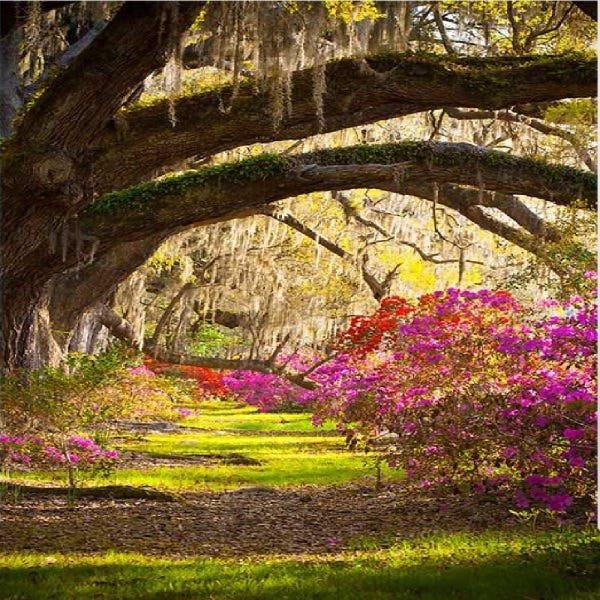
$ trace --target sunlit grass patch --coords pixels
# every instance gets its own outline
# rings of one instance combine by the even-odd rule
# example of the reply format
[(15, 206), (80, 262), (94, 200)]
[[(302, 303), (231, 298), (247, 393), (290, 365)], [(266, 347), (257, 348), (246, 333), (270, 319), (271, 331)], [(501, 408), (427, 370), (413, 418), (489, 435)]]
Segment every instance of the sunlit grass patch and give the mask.
[(216, 400), (218, 401), (206, 401), (194, 406), (198, 415), (186, 418), (182, 423), (189, 426), (212, 430), (229, 429), (263, 431), (313, 431), (317, 432), (324, 431), (331, 431), (335, 429), (334, 423), (329, 422), (317, 427), (312, 426), (312, 413), (264, 413), (251, 406), (240, 406), (238, 402)]
[[(108, 477), (98, 475), (86, 480), (85, 485), (105, 485), (109, 484), (153, 487), (170, 490), (187, 491), (222, 490), (254, 485), (271, 486), (289, 486), (338, 484), (367, 479), (371, 485), (376, 472), (372, 458), (361, 453), (352, 453), (345, 448), (341, 437), (297, 436), (218, 435), (213, 432), (177, 434), (150, 434), (145, 439), (124, 443), (118, 448), (122, 451), (144, 452), (148, 455), (182, 457), (199, 455), (216, 458), (215, 462), (209, 465), (161, 466), (142, 468), (120, 468)], [(11, 479), (47, 484), (60, 484), (55, 473), (33, 472), (15, 474)], [(228, 455), (256, 460), (260, 465), (226, 464)], [(384, 469), (383, 478), (397, 478), (402, 475), (398, 470)]]
[(431, 536), (401, 543), (383, 550), (356, 551), (332, 550), (329, 555), (263, 556), (258, 564), (255, 559), (222, 560), (197, 557), (177, 560), (136, 554), (108, 553), (93, 556), (26, 553), (0, 555), (0, 598), (53, 599), (106, 598), (127, 600), (140, 598), (165, 599), (203, 598), (234, 599), (375, 599), (485, 599), (510, 600), (532, 598), (592, 600), (600, 593), (599, 564), (600, 535), (595, 531), (542, 533), (531, 532), (442, 535)]
[(239, 434), (217, 434), (209, 432), (177, 434), (172, 433), (162, 434), (150, 434), (142, 441), (132, 441), (121, 444), (120, 448), (124, 450), (133, 450), (164, 454), (166, 453), (177, 454), (217, 453), (232, 452), (268, 455), (280, 452), (307, 452), (317, 453), (335, 450), (347, 454), (342, 438), (336, 437), (308, 436), (263, 436)]

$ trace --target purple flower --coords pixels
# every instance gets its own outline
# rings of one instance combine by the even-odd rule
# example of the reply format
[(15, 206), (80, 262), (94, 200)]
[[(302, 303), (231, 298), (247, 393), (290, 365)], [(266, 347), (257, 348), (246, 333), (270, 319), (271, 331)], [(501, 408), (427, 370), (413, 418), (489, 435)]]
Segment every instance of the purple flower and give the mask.
[(574, 456), (569, 459), (569, 463), (572, 467), (576, 468), (580, 468), (584, 467), (585, 463), (585, 461), (582, 457), (578, 456)]
[(507, 459), (508, 460), (512, 458), (517, 454), (517, 450), (514, 447), (510, 446), (506, 448), (505, 448), (502, 453), (503, 458)]
[(572, 497), (564, 493), (560, 493), (549, 496), (547, 500), (547, 505), (550, 510), (557, 512), (561, 512), (566, 510), (572, 503)]
[(584, 435), (584, 431), (579, 428), (565, 428), (563, 431), (563, 435), (567, 440), (573, 441), (582, 438)]

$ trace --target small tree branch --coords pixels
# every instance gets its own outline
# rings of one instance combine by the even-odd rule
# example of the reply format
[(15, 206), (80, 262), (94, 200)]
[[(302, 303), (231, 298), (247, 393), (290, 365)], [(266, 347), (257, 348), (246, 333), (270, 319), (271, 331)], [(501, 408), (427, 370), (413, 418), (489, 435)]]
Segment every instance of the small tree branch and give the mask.
[(595, 172), (597, 168), (596, 162), (581, 142), (577, 134), (565, 127), (551, 124), (540, 119), (527, 116), (508, 109), (499, 111), (479, 110), (481, 109), (469, 110), (465, 110), (458, 108), (451, 107), (445, 109), (446, 114), (452, 118), (460, 120), (468, 120), (491, 119), (512, 123), (524, 124), (533, 129), (544, 134), (561, 138), (568, 142), (574, 149), (578, 157), (590, 170)]
[(441, 37), (442, 42), (446, 51), (448, 55), (454, 56), (457, 54), (452, 42), (449, 37), (444, 24), (439, 8), (439, 2), (433, 2), (433, 13), (436, 25)]

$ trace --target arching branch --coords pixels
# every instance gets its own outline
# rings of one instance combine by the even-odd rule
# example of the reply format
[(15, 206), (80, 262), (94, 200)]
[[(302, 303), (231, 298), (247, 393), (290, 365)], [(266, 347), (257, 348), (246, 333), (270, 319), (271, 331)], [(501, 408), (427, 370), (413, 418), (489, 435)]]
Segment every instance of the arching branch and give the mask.
[[(361, 61), (346, 59), (329, 63), (326, 70), (326, 94), (324, 98), (324, 131), (332, 131), (376, 121), (451, 106), (497, 110), (519, 104), (542, 102), (574, 97), (596, 97), (596, 60), (564, 57), (516, 58), (452, 58), (386, 54)], [(126, 132), (111, 131), (99, 140), (99, 156), (95, 162), (96, 189), (99, 193), (126, 187), (152, 177), (160, 169), (178, 164), (191, 157), (204, 158), (218, 152), (253, 143), (304, 138), (319, 132), (312, 98), (313, 72), (309, 69), (293, 73), (292, 113), (277, 131), (273, 131), (268, 93), (256, 94), (251, 84), (242, 87), (230, 113), (225, 115), (220, 109), (220, 97), (228, 98), (233, 91), (229, 86), (176, 101), (177, 126), (172, 128), (168, 121), (168, 104), (166, 99), (152, 105), (129, 109), (123, 114)]]
[[(466, 144), (415, 142), (405, 142), (400, 144), (368, 145), (325, 150), (289, 157), (267, 155), (203, 169), (105, 196), (88, 209), (84, 225), (88, 232), (105, 239), (132, 240), (154, 232), (169, 231), (214, 219), (224, 218), (245, 211), (252, 211), (274, 201), (315, 191), (348, 189), (360, 187), (375, 188), (382, 182), (394, 182), (399, 193), (409, 186), (414, 189), (430, 183), (462, 185), (505, 194), (519, 194), (548, 200), (558, 205), (568, 205), (576, 200), (583, 200), (591, 210), (596, 207), (596, 175), (561, 165), (555, 165)], [(122, 218), (134, 211), (135, 219)], [(240, 186), (244, 186), (244, 194), (239, 193)]]
[[(81, 222), (82, 229), (100, 240), (94, 264), (82, 267), (78, 278), (75, 273), (67, 278), (56, 289), (56, 310), (65, 315), (77, 314), (90, 306), (99, 289), (110, 289), (143, 263), (164, 239), (189, 227), (252, 214), (272, 202), (312, 192), (364, 188), (380, 189), (433, 200), (433, 182), (440, 186), (439, 203), (457, 210), (476, 223), (535, 253), (544, 231), (537, 232), (534, 238), (487, 215), (477, 204), (486, 196), (477, 188), (507, 194), (531, 195), (566, 205), (578, 198), (586, 201), (591, 210), (595, 205), (596, 175), (567, 167), (546, 164), (464, 144), (404, 143), (378, 146), (361, 146), (320, 151), (294, 157), (267, 155), (205, 169), (107, 196), (94, 205)], [(63, 263), (56, 259), (56, 273), (64, 269)], [(47, 253), (38, 259), (49, 262)]]

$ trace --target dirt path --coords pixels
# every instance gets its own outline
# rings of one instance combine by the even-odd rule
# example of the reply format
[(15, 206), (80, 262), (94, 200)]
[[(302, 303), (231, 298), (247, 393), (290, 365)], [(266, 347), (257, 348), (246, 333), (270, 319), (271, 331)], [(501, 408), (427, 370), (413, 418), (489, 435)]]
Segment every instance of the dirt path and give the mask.
[(143, 552), (150, 554), (175, 555), (241, 556), (260, 553), (282, 553), (325, 552), (350, 546), (360, 537), (390, 535), (390, 541), (436, 531), (460, 531), (502, 526), (506, 521), (508, 505), (475, 502), (467, 504), (459, 500), (435, 500), (403, 488), (377, 493), (363, 486), (329, 486), (318, 488), (303, 487), (298, 489), (248, 488), (226, 493), (189, 494), (180, 502), (159, 502), (148, 500), (79, 500), (75, 506), (70, 506), (67, 499), (40, 495), (21, 498), (18, 504), (4, 504), (0, 527), (0, 551), (31, 550), (46, 552), (97, 552), (106, 550)]

